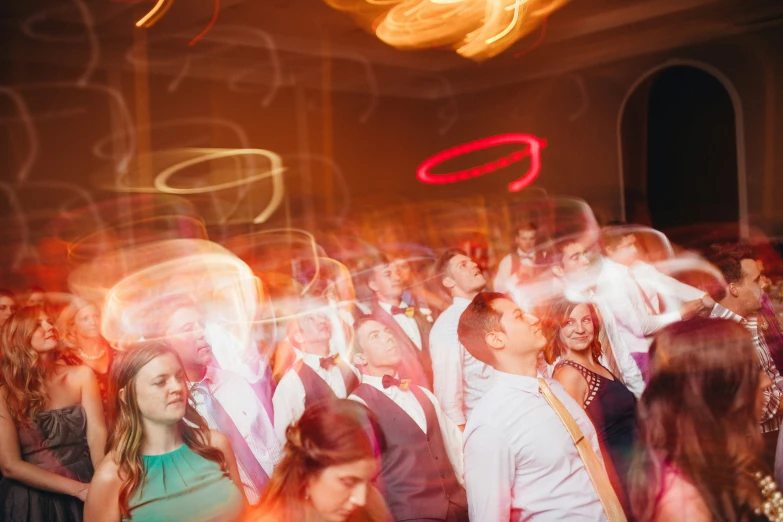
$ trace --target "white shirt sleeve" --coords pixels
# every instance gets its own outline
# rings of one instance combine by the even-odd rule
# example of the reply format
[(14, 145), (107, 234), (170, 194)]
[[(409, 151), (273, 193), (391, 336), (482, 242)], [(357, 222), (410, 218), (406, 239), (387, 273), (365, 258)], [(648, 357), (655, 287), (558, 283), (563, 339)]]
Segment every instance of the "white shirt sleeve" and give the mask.
[(603, 330), (605, 333), (616, 362), (626, 386), (634, 395), (637, 399), (640, 398), (645, 388), (643, 377), (624, 340), (617, 330), (617, 326), (615, 320), (612, 310), (607, 307), (603, 304), (603, 300), (599, 300), (597, 305), (603, 321)]
[(434, 378), (433, 386), (435, 395), (440, 403), (445, 414), (457, 425), (463, 425), (467, 422), (464, 413), (463, 362), (463, 349), (457, 335), (457, 324), (444, 324), (443, 321), (450, 320), (451, 313), (448, 317), (440, 316), (430, 332), (429, 346)]
[(286, 441), (286, 430), (289, 425), (297, 421), (304, 412), (305, 390), (301, 380), (295, 372), (289, 371), (283, 376), (275, 390), (273, 398), (274, 416), (274, 427), (276, 435), (283, 445)]
[(514, 486), (515, 464), (514, 456), (509, 445), (492, 427), (484, 425), (478, 427), (469, 434), (465, 441), (465, 480), (470, 520), (489, 522), (508, 521), (511, 515), (512, 490)]
[(435, 410), (447, 454), (454, 470), (456, 476), (460, 484), (464, 486), (464, 461), (462, 433), (455, 423), (447, 416), (442, 411), (437, 399), (429, 390), (419, 387), (431, 401)]
[(510, 285), (512, 263), (510, 254), (508, 254), (502, 258), (498, 266), (498, 270), (493, 282), (493, 289), (497, 292), (505, 292), (509, 289)]

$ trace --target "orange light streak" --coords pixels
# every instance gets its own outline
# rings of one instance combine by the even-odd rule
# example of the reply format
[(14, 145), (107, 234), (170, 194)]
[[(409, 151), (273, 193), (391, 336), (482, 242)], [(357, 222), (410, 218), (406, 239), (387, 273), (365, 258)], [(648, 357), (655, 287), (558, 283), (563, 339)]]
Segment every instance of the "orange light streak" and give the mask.
[(134, 24), (138, 27), (143, 27), (148, 28), (155, 24), (167, 11), (173, 4), (174, 0), (158, 0), (157, 4), (143, 17)]

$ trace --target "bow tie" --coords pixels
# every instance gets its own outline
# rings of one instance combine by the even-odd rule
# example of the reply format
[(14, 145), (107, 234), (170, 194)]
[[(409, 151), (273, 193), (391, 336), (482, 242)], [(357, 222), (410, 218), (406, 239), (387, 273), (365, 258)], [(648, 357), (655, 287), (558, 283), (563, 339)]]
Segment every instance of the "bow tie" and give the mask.
[(535, 259), (535, 255), (531, 253), (527, 253), (519, 254), (518, 252), (518, 256), (522, 259), (528, 259), (533, 260)]
[(337, 364), (339, 360), (339, 354), (336, 354), (332, 356), (324, 357), (320, 358), (320, 366), (325, 370), (329, 370), (333, 366)]
[(401, 390), (407, 390), (409, 385), (410, 381), (409, 379), (400, 379), (390, 375), (384, 375), (382, 379), (382, 384), (385, 389), (393, 386), (397, 387)]
[(392, 315), (404, 314), (406, 317), (413, 318), (415, 310), (411, 305), (405, 308), (395, 306), (391, 306), (390, 311)]

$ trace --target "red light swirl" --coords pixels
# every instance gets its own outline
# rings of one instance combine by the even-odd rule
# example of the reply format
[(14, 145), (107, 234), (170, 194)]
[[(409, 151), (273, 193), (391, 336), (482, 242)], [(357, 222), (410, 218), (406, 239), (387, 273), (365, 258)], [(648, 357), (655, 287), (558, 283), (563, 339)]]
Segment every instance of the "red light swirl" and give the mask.
[[(425, 161), (417, 168), (417, 177), (422, 183), (431, 184), (445, 184), (463, 181), (489, 173), (530, 156), (531, 162), (529, 170), (521, 177), (509, 183), (509, 192), (517, 192), (528, 186), (538, 177), (541, 167), (540, 153), (542, 148), (546, 147), (547, 141), (530, 134), (510, 133), (490, 137), (462, 144), (438, 153)], [(443, 162), (471, 152), (509, 143), (520, 143), (528, 145), (525, 149), (519, 150), (483, 165), (464, 170), (443, 174), (434, 174), (430, 172), (433, 167)]]

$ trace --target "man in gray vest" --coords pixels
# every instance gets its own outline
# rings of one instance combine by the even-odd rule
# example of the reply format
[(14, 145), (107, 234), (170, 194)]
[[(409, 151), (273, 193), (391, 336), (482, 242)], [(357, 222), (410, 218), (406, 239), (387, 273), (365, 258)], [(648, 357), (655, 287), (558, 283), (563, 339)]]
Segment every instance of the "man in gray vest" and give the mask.
[(462, 478), (462, 442), (460, 429), (442, 412), (436, 397), (425, 388), (411, 384), (404, 376), (396, 374), (402, 358), (397, 339), (389, 327), (367, 316), (355, 322), (355, 363), (363, 373), (362, 384), (356, 388), (350, 398), (366, 404), (376, 415), (382, 432), (382, 469), (377, 483), (396, 521), (429, 521), (468, 522), (467, 500)]

